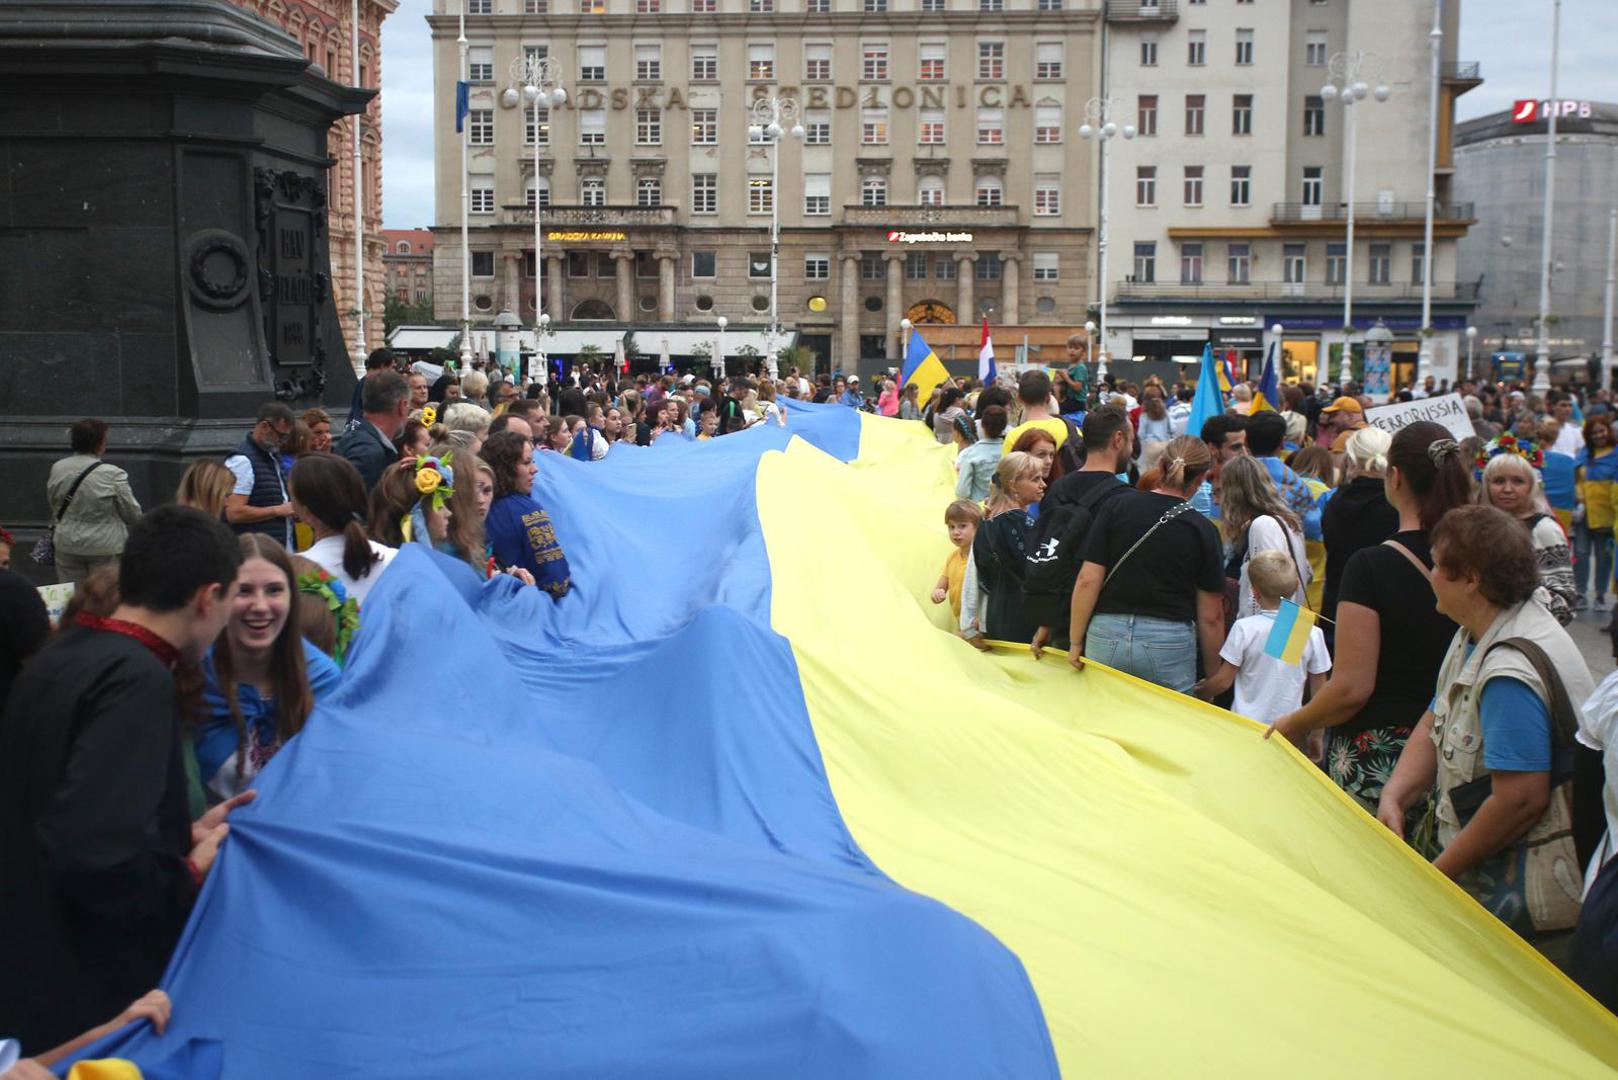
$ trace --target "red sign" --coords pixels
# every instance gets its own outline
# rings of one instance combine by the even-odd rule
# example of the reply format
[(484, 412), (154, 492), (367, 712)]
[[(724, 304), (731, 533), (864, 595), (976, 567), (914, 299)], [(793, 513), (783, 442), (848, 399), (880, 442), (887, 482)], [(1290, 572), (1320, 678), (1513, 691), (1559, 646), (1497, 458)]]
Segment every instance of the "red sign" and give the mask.
[[(1530, 123), (1548, 120), (1553, 102), (1528, 99), (1519, 99), (1514, 102), (1511, 112), (1511, 118), (1513, 123)], [(1554, 103), (1559, 118), (1569, 117), (1590, 118), (1592, 114), (1592, 105), (1588, 101), (1560, 100)]]

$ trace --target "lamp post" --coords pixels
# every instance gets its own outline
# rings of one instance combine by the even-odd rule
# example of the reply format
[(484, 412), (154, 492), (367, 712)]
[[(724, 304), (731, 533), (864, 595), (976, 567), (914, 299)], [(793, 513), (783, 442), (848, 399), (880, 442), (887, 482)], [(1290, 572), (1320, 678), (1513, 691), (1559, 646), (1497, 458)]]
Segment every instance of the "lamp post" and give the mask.
[(512, 61), (509, 73), (514, 86), (505, 92), (507, 99), (520, 94), (520, 100), (530, 108), (533, 138), (533, 201), (535, 302), (536, 316), (535, 350), (540, 383), (546, 383), (548, 365), (542, 339), (547, 331), (549, 320), (544, 314), (543, 295), (544, 266), (542, 252), (542, 228), (540, 195), (540, 113), (565, 104), (568, 94), (560, 84), (560, 67), (553, 58), (525, 54)]
[(1550, 389), (1550, 367), (1548, 325), (1551, 281), (1557, 118), (1559, 110), (1557, 99), (1557, 77), (1561, 0), (1553, 0), (1550, 94), (1546, 140), (1540, 294), (1537, 327), (1536, 362), (1532, 389), (1535, 394), (1542, 394)]
[[(361, 113), (352, 117), (352, 185), (353, 189), (355, 281), (354, 290), (356, 315), (355, 319), (356, 369), (366, 353), (364, 276), (363, 187)], [(351, 0), (351, 71), (355, 88), (361, 86), (359, 39), (360, 32), (359, 5), (358, 0)]]
[(1110, 116), (1122, 106), (1119, 98), (1091, 97), (1085, 104), (1085, 121), (1078, 129), (1079, 136), (1084, 140), (1096, 139), (1098, 143), (1099, 163), (1100, 205), (1097, 239), (1098, 243), (1098, 263), (1099, 317), (1102, 342), (1102, 354), (1098, 357), (1097, 384), (1105, 377), (1107, 369), (1105, 355), (1107, 347), (1106, 330), (1107, 280), (1108, 207), (1109, 203), (1107, 141), (1119, 134), (1127, 140), (1135, 138), (1136, 129), (1133, 123), (1117, 124)]
[[(1282, 343), (1284, 330), (1283, 324), (1277, 323), (1271, 326), (1271, 337), (1275, 347), (1276, 373), (1278, 385), (1284, 376), (1284, 351)], [(1263, 376), (1261, 370), (1261, 381)]]
[(1421, 337), (1415, 381), (1420, 385), (1432, 374), (1431, 313), (1433, 270), (1435, 261), (1434, 242), (1434, 223), (1436, 207), (1435, 177), (1437, 165), (1441, 54), (1443, 34), (1442, 25), (1443, 0), (1434, 0), (1433, 26), (1428, 36), (1430, 55), (1430, 98), (1429, 105), (1428, 158), (1426, 177)]
[(1087, 321), (1084, 325), (1086, 336), (1086, 352), (1095, 362), (1094, 376), (1093, 380), (1098, 402), (1100, 399), (1101, 385), (1107, 373), (1106, 362), (1104, 356), (1099, 356), (1094, 348), (1093, 340), (1096, 329), (1096, 323), (1092, 321)]
[(902, 376), (905, 363), (908, 357), (909, 346), (913, 324), (911, 320), (906, 317), (901, 319), (899, 324), (901, 332), (901, 355), (900, 372)]
[[(470, 289), (469, 214), (470, 192), (468, 181), (468, 146), (470, 123), (460, 123), (461, 245), (461, 282), (462, 286), (460, 362), (462, 374), (470, 369), (472, 356), (470, 337)], [(460, 81), (464, 85), (469, 83), (469, 43), (465, 30), (465, 18), (469, 0), (461, 0), (458, 39)]]
[(721, 315), (715, 320), (718, 332), (716, 345), (715, 360), (716, 380), (722, 380), (725, 376), (725, 364), (723, 346), (723, 336), (728, 323), (727, 317)]
[(1467, 342), (1467, 379), (1471, 381), (1475, 380), (1474, 347), (1478, 332), (1476, 326), (1468, 325), (1465, 331)]
[(799, 106), (795, 97), (783, 97), (773, 94), (756, 100), (749, 109), (749, 139), (764, 137), (772, 147), (771, 182), (770, 196), (771, 212), (770, 298), (769, 323), (766, 335), (766, 364), (769, 378), (773, 380), (778, 376), (777, 356), (780, 345), (780, 327), (778, 313), (779, 246), (779, 173), (781, 140), (786, 134), (800, 143), (806, 138), (806, 130), (799, 120)]
[[(1343, 331), (1343, 352), (1339, 375), (1340, 383), (1352, 381), (1352, 309), (1354, 284), (1355, 170), (1357, 127), (1354, 105), (1370, 95), (1378, 103), (1387, 101), (1391, 94), (1390, 88), (1380, 80), (1381, 63), (1379, 58), (1362, 50), (1333, 54), (1328, 65), (1331, 78), (1319, 91), (1323, 102), (1340, 101), (1344, 108), (1345, 144), (1345, 253)], [(1377, 83), (1373, 91), (1369, 81), (1374, 79)], [(1433, 254), (1428, 250), (1426, 258), (1430, 262)]]

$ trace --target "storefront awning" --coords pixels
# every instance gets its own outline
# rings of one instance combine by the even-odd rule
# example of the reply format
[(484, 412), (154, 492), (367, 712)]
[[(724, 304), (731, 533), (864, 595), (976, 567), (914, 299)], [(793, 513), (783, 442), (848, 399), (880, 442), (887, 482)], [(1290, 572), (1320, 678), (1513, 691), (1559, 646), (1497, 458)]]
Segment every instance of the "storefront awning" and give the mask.
[(395, 328), (388, 338), (388, 346), (392, 349), (403, 352), (429, 352), (435, 348), (449, 348), (458, 336), (458, 330), (434, 326), (400, 326)]

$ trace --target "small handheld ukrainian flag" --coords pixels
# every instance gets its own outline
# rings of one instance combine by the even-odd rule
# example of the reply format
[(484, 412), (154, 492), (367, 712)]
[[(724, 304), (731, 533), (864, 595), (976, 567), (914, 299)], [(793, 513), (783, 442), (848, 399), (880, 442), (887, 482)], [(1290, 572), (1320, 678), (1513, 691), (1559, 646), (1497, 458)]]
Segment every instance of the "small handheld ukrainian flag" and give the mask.
[(901, 371), (900, 386), (917, 385), (919, 398), (924, 401), (937, 386), (949, 378), (949, 373), (918, 330), (913, 329)]
[(1289, 599), (1282, 599), (1265, 646), (1265, 654), (1289, 664), (1300, 664), (1317, 617), (1315, 611), (1303, 609)]

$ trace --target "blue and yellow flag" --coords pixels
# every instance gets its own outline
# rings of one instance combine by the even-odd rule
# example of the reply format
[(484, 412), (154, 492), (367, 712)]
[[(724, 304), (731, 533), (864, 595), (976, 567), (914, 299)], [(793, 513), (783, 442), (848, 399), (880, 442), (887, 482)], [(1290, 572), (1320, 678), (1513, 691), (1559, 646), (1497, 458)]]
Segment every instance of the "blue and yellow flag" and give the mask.
[(918, 396), (923, 402), (939, 384), (949, 378), (949, 373), (918, 330), (912, 330), (901, 373), (900, 388), (914, 383), (918, 388)]
[(1222, 366), (1216, 363), (1213, 356), (1211, 345), (1205, 345), (1190, 416), (1186, 433), (1199, 436), (1203, 426), (1208, 419), (1225, 411), (1226, 407), (1221, 387), (1220, 371)]
[(1250, 414), (1255, 414), (1262, 410), (1279, 411), (1280, 396), (1276, 363), (1276, 354), (1279, 348), (1279, 342), (1272, 342), (1264, 364), (1260, 381), (1251, 404)]
[(1300, 663), (1316, 622), (1316, 612), (1303, 609), (1291, 600), (1282, 599), (1264, 649), (1265, 654), (1290, 665)]

